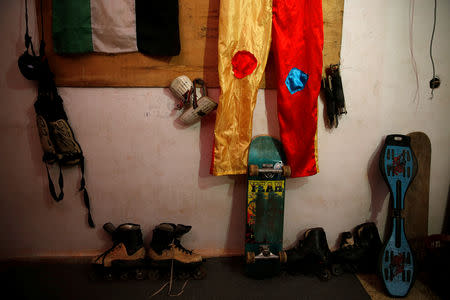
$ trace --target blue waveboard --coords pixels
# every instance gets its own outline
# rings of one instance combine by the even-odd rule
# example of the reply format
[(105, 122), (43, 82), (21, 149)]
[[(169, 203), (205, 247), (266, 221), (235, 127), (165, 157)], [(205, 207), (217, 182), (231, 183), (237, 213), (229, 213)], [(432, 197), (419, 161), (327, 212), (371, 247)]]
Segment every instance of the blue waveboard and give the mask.
[(415, 156), (410, 146), (410, 137), (402, 135), (387, 135), (380, 157), (380, 170), (389, 188), (393, 201), (393, 210), (392, 231), (390, 236), (382, 249), (379, 263), (381, 276), (384, 284), (389, 295), (396, 297), (403, 297), (407, 295), (414, 282), (415, 276), (414, 257), (409, 244), (406, 238), (404, 227), (405, 227), (404, 220), (402, 213), (405, 207), (404, 202), (406, 192), (417, 172), (417, 164)]

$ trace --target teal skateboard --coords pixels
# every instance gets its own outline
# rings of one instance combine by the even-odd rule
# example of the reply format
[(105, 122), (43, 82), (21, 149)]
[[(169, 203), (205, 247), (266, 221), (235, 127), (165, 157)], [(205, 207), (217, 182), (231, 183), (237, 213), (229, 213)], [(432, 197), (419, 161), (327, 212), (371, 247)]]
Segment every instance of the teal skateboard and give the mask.
[(290, 175), (290, 167), (286, 165), (286, 158), (280, 141), (269, 136), (263, 135), (254, 138), (250, 145), (248, 164), (248, 168), (246, 218), (245, 252), (246, 262), (246, 274), (252, 277), (269, 277), (278, 274), (281, 268), (281, 264), (287, 261), (286, 253), (282, 250), (284, 214), (285, 184), (285, 178)]

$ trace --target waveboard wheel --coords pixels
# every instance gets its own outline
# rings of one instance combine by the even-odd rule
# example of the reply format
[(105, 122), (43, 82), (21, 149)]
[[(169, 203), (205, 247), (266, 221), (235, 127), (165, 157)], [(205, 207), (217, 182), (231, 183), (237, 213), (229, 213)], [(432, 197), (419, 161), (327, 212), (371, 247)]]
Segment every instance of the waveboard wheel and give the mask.
[(252, 176), (257, 176), (259, 172), (258, 167), (257, 165), (249, 165), (249, 175)]
[(250, 251), (248, 253), (247, 251), (246, 258), (246, 263), (249, 264), (254, 263), (255, 261), (255, 253)]
[(287, 256), (285, 251), (280, 251), (279, 253), (280, 263), (286, 263), (287, 261)]
[(290, 177), (291, 175), (291, 170), (290, 166), (285, 166), (281, 167), (283, 168), (283, 175), (286, 177)]

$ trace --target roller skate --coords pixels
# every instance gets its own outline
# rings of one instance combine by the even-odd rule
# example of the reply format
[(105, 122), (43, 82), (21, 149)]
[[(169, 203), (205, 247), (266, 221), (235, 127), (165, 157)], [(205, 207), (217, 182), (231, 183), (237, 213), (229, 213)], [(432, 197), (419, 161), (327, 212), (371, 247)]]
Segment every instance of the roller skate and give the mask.
[(206, 275), (206, 273), (201, 266), (203, 261), (201, 256), (187, 249), (182, 246), (179, 239), (185, 234), (191, 230), (191, 226), (182, 225), (180, 224), (176, 225), (171, 223), (162, 223), (153, 229), (153, 235), (147, 255), (150, 260), (151, 269), (149, 272), (149, 278), (158, 279), (170, 276), (171, 280), (174, 275), (180, 279), (186, 279), (190, 278), (197, 279), (203, 279)]
[(376, 273), (377, 263), (382, 244), (376, 225), (371, 222), (367, 223), (364, 223), (355, 227), (353, 235), (351, 232), (345, 232), (341, 234), (341, 241), (339, 249), (331, 253), (332, 269), (333, 275), (339, 275), (344, 272), (353, 273)]
[(324, 230), (320, 228), (313, 228), (306, 231), (304, 235), (304, 239), (299, 241), (297, 246), (292, 249), (286, 251), (287, 257), (286, 270), (287, 268), (288, 273), (295, 274), (301, 273), (307, 275), (316, 275), (321, 281), (328, 281), (331, 277), (331, 273), (328, 268), (330, 252)]
[(136, 224), (128, 223), (123, 224), (116, 228), (112, 223), (106, 223), (103, 227), (112, 237), (113, 245), (112, 247), (99, 256), (93, 259), (92, 263), (94, 270), (91, 274), (91, 279), (103, 278), (107, 280), (111, 280), (117, 278), (124, 280), (129, 279), (145, 279), (145, 249), (143, 245), (142, 234), (140, 225)]

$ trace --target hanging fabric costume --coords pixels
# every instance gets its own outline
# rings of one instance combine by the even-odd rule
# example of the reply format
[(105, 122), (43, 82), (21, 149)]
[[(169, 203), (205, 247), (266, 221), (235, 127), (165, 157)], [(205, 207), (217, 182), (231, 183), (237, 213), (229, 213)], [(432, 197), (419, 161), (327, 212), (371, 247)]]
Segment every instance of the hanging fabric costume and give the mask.
[(322, 0), (273, 0), (273, 27), (272, 46), (277, 74), (277, 104), (281, 139), (287, 159), (292, 171), (291, 177), (297, 177), (314, 175), (318, 172), (317, 159), (317, 101), (321, 85), (323, 38)]
[(219, 55), (218, 69), (221, 92), (215, 126), (215, 136), (212, 171), (213, 175), (246, 174), (247, 168), (248, 150), (252, 135), (252, 115), (256, 102), (257, 91), (261, 81), (265, 68), (270, 47), (272, 20), (272, 0), (249, 1), (241, 0), (220, 0), (220, 6), (218, 51)]
[[(275, 61), (277, 66), (278, 114), (281, 138), (292, 173), (291, 177), (295, 177), (313, 175), (317, 173), (317, 100), (320, 88), (322, 65), (323, 32), (322, 9), (321, 0), (273, 0), (273, 49)], [(252, 114), (256, 99), (256, 94), (265, 66), (271, 39), (270, 35), (272, 16), (272, 1), (265, 1), (259, 4), (255, 1), (221, 0), (219, 27), (219, 76), (221, 91), (215, 129), (215, 141), (212, 170), (213, 175), (245, 174), (247, 170), (248, 149), (252, 134)], [(251, 73), (253, 65), (252, 55), (256, 56), (257, 65), (256, 70)], [(236, 58), (239, 50), (243, 50), (240, 56)], [(266, 21), (269, 13), (271, 21)]]

